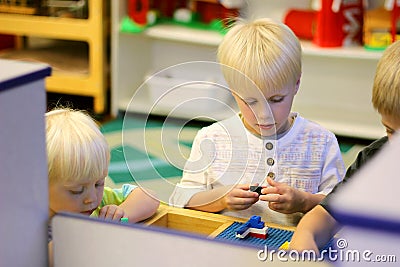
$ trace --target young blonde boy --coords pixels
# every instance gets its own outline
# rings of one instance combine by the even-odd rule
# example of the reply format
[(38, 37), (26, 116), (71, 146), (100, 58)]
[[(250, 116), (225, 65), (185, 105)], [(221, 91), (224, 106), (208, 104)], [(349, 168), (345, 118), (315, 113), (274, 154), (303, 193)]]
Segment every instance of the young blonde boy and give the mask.
[(400, 130), (400, 41), (397, 41), (386, 49), (378, 63), (374, 80), (372, 94), (372, 102), (374, 107), (381, 116), (381, 121), (386, 130), (387, 136), (377, 140), (362, 150), (358, 155), (355, 161), (349, 168), (343, 181), (337, 185), (334, 189), (323, 201), (304, 216), (300, 222), (296, 230), (290, 243), (290, 249), (302, 251), (303, 250), (313, 250), (317, 252), (330, 240), (339, 229), (340, 225), (331, 214), (329, 204), (331, 199), (335, 196), (335, 192), (345, 185), (346, 181), (351, 178), (353, 174), (371, 159), (387, 142), (397, 130)]
[[(254, 215), (260, 215), (265, 221), (288, 225), (296, 225), (303, 214), (310, 210), (322, 200), (342, 178), (345, 170), (337, 140), (333, 133), (291, 111), (292, 103), (299, 88), (301, 75), (301, 47), (298, 39), (286, 25), (265, 18), (247, 22), (240, 19), (227, 33), (218, 48), (218, 57), (226, 81), (240, 110), (238, 114), (226, 120), (215, 123), (200, 130), (194, 140), (190, 156), (184, 170), (183, 177), (170, 198), (170, 204), (177, 206), (211, 212), (220, 212), (228, 215), (248, 218)], [(262, 195), (249, 190), (251, 185), (259, 185), (263, 186)]]
[[(59, 212), (68, 212), (77, 213), (88, 216), (94, 216), (104, 219), (118, 221), (122, 218), (126, 218), (132, 223), (146, 219), (155, 213), (160, 202), (149, 195), (139, 187), (127, 184), (119, 189), (111, 189), (104, 186), (108, 171), (110, 156), (109, 147), (96, 122), (85, 112), (65, 108), (61, 108), (45, 113), (46, 127), (46, 136), (48, 163), (49, 195), (49, 215), (50, 219)], [(52, 232), (49, 224), (49, 266), (53, 266), (52, 239)]]
[(124, 217), (128, 218), (129, 222), (137, 222), (145, 219), (154, 214), (159, 205), (159, 201), (153, 198), (140, 188), (133, 185), (125, 185), (119, 189), (111, 189), (104, 186), (108, 171), (110, 153), (108, 145), (96, 122), (87, 114), (82, 111), (67, 109), (56, 109), (46, 113), (46, 135), (48, 162), (49, 194), (49, 216), (51, 217), (62, 211), (70, 212), (112, 220), (119, 220)]

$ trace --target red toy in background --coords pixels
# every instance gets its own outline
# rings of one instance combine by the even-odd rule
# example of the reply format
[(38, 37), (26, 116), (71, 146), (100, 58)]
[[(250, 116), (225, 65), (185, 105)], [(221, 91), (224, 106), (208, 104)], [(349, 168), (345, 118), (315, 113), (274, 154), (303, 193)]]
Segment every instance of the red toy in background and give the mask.
[(182, 8), (187, 8), (188, 4), (188, 0), (153, 0), (151, 6), (151, 8), (159, 11), (161, 17), (172, 18), (176, 10)]
[(183, 8), (187, 6), (187, 0), (129, 0), (128, 5), (128, 16), (136, 23), (140, 25), (147, 25), (148, 21), (147, 15), (150, 10), (156, 10), (159, 12), (159, 16), (165, 18), (169, 18), (173, 17), (173, 15), (176, 9)]
[(284, 23), (290, 27), (297, 37), (301, 39), (312, 40), (315, 34), (315, 29), (317, 21), (317, 11), (309, 10), (290, 9), (286, 14), (284, 21)]
[[(234, 1), (229, 1), (207, 0), (194, 0), (194, 11), (200, 14), (201, 21), (205, 23), (209, 23), (217, 19), (221, 19), (221, 20), (238, 17), (239, 15), (239, 9), (243, 4), (242, 2)], [(229, 3), (231, 2), (239, 2), (237, 3)]]
[(335, 47), (357, 45), (362, 45), (363, 13), (363, 0), (317, 0), (313, 2), (313, 10), (289, 10), (285, 17), (284, 22), (297, 34), (299, 38), (312, 39), (315, 44), (321, 47)]
[(313, 41), (316, 45), (323, 47), (348, 46), (355, 45), (362, 45), (363, 12), (363, 0), (321, 0), (321, 8), (318, 12), (317, 17), (317, 21), (316, 32)]
[(143, 27), (153, 24), (156, 19), (155, 17), (163, 19), (173, 19), (177, 11), (185, 10), (187, 13), (198, 14), (201, 22), (207, 24), (215, 22), (216, 20), (221, 21), (225, 24), (227, 23), (227, 19), (238, 17), (240, 8), (244, 6), (245, 2), (244, 0), (128, 0), (128, 16), (134, 24), (138, 26), (137, 30), (143, 29)]
[(395, 42), (396, 40), (400, 40), (400, 0), (394, 0), (392, 12), (392, 21), (391, 19), (392, 25), (391, 33), (392, 35), (392, 42)]
[(128, 16), (134, 21), (138, 24), (143, 25), (147, 24), (147, 14), (149, 10), (149, 0), (129, 0), (128, 5)]

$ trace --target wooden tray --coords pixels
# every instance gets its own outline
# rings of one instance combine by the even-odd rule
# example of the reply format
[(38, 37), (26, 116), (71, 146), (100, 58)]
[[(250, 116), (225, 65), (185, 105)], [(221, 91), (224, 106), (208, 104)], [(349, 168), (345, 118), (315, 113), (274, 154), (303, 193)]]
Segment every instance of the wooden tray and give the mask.
[[(171, 207), (164, 204), (161, 204), (156, 214), (145, 222), (145, 224), (151, 226), (164, 227), (175, 230), (198, 234), (213, 238), (221, 233), (235, 222), (245, 223), (248, 219), (239, 218), (217, 214), (187, 209)], [(275, 224), (265, 223), (270, 227), (293, 231), (296, 227), (285, 227)]]

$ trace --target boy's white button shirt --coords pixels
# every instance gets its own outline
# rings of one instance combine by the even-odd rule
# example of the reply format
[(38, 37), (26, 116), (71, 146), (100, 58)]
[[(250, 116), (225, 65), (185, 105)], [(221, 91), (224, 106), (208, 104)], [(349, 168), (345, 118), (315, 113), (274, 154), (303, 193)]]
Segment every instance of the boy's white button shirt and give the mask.
[[(203, 128), (197, 133), (192, 146), (190, 157), (185, 167), (182, 179), (175, 189), (170, 199), (170, 204), (181, 207), (185, 206), (192, 196), (196, 193), (227, 185), (263, 183), (269, 173), (273, 173), (275, 181), (283, 182), (295, 188), (312, 193), (328, 194), (339, 181), (344, 177), (345, 169), (337, 140), (334, 134), (320, 126), (301, 117), (296, 113), (292, 113), (295, 119), (291, 129), (283, 136), (277, 140), (263, 139), (254, 135), (245, 129), (239, 116), (235, 116), (228, 119)], [(225, 210), (220, 213), (227, 215), (248, 218), (254, 215), (260, 215), (264, 221), (278, 223), (282, 225), (297, 225), (302, 215), (301, 213), (289, 214), (283, 214), (270, 210), (267, 202), (259, 201), (248, 209), (240, 211), (231, 211)]]

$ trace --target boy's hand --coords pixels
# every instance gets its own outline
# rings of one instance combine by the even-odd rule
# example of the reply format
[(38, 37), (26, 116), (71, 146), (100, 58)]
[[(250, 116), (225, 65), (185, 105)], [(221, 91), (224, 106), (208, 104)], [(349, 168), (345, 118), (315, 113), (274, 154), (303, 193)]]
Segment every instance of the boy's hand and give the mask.
[(116, 220), (118, 221), (125, 216), (125, 211), (120, 207), (116, 205), (106, 205), (100, 210), (99, 214), (99, 218), (109, 220)]
[(241, 185), (237, 185), (224, 196), (224, 200), (226, 208), (230, 210), (243, 210), (248, 208), (258, 201), (259, 199), (258, 193), (256, 192), (249, 191), (250, 185), (246, 185), (242, 184)]
[(303, 192), (292, 187), (284, 183), (277, 182), (268, 177), (267, 180), (270, 186), (263, 189), (261, 191), (263, 195), (260, 195), (260, 200), (267, 201), (269, 202), (269, 208), (272, 210), (283, 213), (288, 214), (304, 210), (303, 209), (304, 203)]

